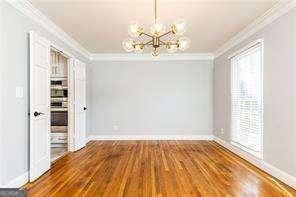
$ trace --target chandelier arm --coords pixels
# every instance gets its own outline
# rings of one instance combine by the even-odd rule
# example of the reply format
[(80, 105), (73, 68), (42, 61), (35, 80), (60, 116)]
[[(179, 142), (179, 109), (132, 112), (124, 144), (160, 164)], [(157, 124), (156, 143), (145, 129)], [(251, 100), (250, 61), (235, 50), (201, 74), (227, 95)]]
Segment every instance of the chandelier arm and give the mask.
[(159, 40), (159, 42), (163, 45), (178, 45), (178, 43), (176, 42), (171, 42), (167, 41), (167, 42)]
[(145, 46), (149, 45), (153, 45), (153, 41), (151, 41), (153, 40), (149, 41), (143, 44)]
[(172, 33), (171, 29), (170, 31), (167, 32), (159, 36), (159, 38), (163, 37)]
[(159, 46), (167, 46), (169, 44), (165, 43), (160, 43)]
[(153, 38), (153, 36), (144, 32), (142, 32), (141, 35), (142, 35), (149, 36), (147, 37)]
[(167, 45), (169, 43), (159, 40), (160, 44), (163, 45)]
[(178, 45), (178, 42), (174, 42), (166, 41), (168, 42), (164, 41), (160, 41), (160, 43), (167, 45)]

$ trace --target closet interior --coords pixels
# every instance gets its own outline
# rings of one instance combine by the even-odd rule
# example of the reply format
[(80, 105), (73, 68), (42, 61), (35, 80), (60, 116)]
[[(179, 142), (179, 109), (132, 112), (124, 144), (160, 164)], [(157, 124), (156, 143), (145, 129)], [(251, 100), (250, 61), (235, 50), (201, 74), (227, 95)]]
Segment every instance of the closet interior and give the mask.
[(69, 88), (68, 83), (69, 85), (68, 68), (68, 58), (59, 51), (52, 48), (51, 51), (51, 112), (51, 162), (59, 158), (68, 152), (68, 144), (69, 122)]

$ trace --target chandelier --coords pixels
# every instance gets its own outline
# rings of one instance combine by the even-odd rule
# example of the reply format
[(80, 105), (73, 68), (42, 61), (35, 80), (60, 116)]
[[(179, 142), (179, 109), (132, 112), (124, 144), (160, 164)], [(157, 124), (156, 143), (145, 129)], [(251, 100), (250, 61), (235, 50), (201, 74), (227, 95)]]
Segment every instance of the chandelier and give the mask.
[[(123, 48), (128, 52), (143, 53), (144, 49), (148, 47), (152, 48), (152, 56), (159, 56), (159, 48), (161, 47), (166, 49), (168, 53), (174, 53), (179, 50), (184, 51), (189, 48), (190, 43), (190, 39), (186, 37), (180, 37), (185, 33), (186, 29), (186, 25), (184, 20), (180, 19), (171, 25), (168, 31), (166, 31), (166, 26), (160, 22), (157, 18), (157, 4), (156, 0), (154, 0), (154, 21), (150, 29), (150, 33), (146, 33), (143, 28), (135, 21), (131, 22), (128, 31), (130, 38), (125, 39), (122, 43)], [(170, 38), (165, 39), (164, 38), (169, 36), (171, 34)], [(171, 37), (176, 37), (172, 39)], [(147, 41), (141, 41), (146, 40)]]

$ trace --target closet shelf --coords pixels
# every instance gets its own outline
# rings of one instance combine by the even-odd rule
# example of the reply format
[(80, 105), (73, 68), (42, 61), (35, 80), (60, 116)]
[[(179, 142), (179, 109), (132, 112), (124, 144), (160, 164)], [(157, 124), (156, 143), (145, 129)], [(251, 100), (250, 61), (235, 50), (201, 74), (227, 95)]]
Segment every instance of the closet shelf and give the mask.
[(52, 88), (50, 89), (55, 90), (66, 90), (69, 88), (66, 86), (55, 85), (50, 87)]
[(52, 97), (51, 100), (51, 102), (67, 102), (68, 100), (68, 98), (66, 97)]
[(59, 96), (53, 95), (55, 96), (51, 96), (51, 98), (57, 99), (62, 98), (68, 98), (68, 97), (63, 95), (61, 96), (57, 95)]
[(68, 111), (68, 108), (51, 108), (51, 111), (54, 112), (67, 111)]
[(51, 126), (51, 132), (54, 133), (67, 133), (68, 129), (68, 126)]
[(68, 140), (66, 139), (68, 138), (67, 133), (51, 133), (51, 144), (56, 143), (60, 144), (61, 143), (67, 143)]
[(57, 76), (51, 75), (51, 81), (58, 81), (67, 80), (67, 76)]

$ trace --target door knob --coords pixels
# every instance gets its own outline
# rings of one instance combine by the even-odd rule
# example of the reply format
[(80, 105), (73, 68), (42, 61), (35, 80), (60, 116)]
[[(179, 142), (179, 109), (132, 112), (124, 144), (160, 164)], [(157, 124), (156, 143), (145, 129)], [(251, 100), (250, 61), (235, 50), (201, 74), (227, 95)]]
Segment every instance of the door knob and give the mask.
[(35, 118), (36, 117), (40, 115), (44, 114), (45, 113), (35, 111), (34, 114)]
[(87, 108), (85, 107), (82, 109), (87, 110)]

